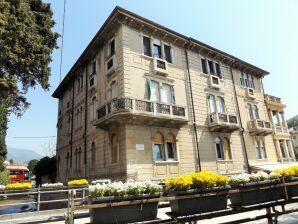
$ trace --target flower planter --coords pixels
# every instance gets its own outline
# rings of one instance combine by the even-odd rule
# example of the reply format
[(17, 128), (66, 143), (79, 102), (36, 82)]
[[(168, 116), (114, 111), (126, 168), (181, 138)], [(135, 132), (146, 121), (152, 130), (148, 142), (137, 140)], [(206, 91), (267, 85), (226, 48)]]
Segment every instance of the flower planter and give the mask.
[[(135, 204), (119, 206), (115, 206), (102, 208), (98, 208), (90, 209), (90, 215), (91, 223), (97, 224), (129, 223), (147, 221), (151, 220), (155, 220), (157, 216), (158, 202), (146, 202), (146, 199), (143, 203)], [(141, 197), (132, 196), (122, 197), (114, 197), (94, 198), (90, 198), (89, 204), (97, 204), (114, 202), (118, 202), (131, 200), (140, 200), (142, 199), (157, 198), (161, 196), (158, 194), (154, 194), (150, 195), (145, 195)]]
[[(272, 201), (276, 201), (284, 198), (284, 192), (283, 187), (272, 188), (272, 185), (273, 186), (280, 183), (280, 181), (276, 180), (271, 181), (267, 181), (255, 182), (243, 184), (237, 185), (239, 186), (234, 186), (233, 189), (239, 189), (240, 191), (236, 193), (232, 193), (228, 195), (231, 201), (232, 206), (245, 206), (263, 203)], [(269, 185), (269, 188), (262, 189), (264, 188), (262, 187), (268, 187)]]
[(207, 190), (200, 190), (178, 191), (169, 192), (168, 196), (189, 196), (197, 194), (202, 194), (198, 197), (189, 198), (185, 199), (178, 199), (170, 201), (170, 204), (172, 212), (173, 213), (178, 216), (183, 215), (199, 214), (202, 213), (223, 210), (227, 208), (227, 200), (228, 190), (230, 189), (229, 185), (224, 187), (220, 187)]
[[(298, 185), (295, 185), (291, 186), (287, 186), (287, 191), (289, 199), (290, 198), (294, 197), (298, 197)], [(292, 177), (288, 179), (287, 182), (296, 182), (298, 181), (298, 177)]]

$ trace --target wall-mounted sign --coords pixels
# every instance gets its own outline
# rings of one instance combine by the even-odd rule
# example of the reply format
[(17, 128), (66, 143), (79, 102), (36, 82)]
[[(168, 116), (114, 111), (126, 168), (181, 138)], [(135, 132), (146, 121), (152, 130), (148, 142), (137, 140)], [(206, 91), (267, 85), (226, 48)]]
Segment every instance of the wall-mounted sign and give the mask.
[(144, 150), (144, 144), (136, 144), (136, 150)]

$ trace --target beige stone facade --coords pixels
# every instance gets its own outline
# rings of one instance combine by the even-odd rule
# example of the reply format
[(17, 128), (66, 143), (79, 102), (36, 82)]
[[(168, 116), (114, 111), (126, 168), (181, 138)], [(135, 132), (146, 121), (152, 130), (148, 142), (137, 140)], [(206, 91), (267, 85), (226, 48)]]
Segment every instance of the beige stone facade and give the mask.
[[(126, 179), (161, 179), (203, 169), (226, 174), (240, 173), (247, 170), (250, 163), (256, 164), (283, 161), (280, 157), (279, 151), (274, 144), (279, 138), (268, 115), (261, 80), (267, 72), (241, 60), (191, 38), (186, 37), (117, 6), (54, 93), (53, 96), (59, 99), (59, 112), (57, 130), (58, 181), (84, 177), (91, 179), (103, 178)], [(248, 87), (241, 84), (242, 74), (248, 74), (253, 86)], [(258, 107), (251, 118), (247, 104)], [(253, 97), (248, 95), (248, 91), (253, 91)], [(293, 159), (290, 154), (287, 161)]]

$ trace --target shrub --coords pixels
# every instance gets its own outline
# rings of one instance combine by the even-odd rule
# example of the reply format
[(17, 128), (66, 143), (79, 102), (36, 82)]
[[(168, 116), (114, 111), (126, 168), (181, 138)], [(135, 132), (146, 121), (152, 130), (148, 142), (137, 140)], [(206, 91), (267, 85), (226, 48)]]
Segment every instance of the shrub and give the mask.
[(1, 171), (0, 174), (0, 185), (4, 185), (8, 184), (9, 178), (9, 171)]

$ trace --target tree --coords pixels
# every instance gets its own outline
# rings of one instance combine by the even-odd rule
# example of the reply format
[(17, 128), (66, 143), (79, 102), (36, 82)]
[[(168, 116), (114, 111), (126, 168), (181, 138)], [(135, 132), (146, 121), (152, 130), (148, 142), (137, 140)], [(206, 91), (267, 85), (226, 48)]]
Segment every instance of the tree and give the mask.
[(34, 169), (34, 170), (36, 177), (36, 185), (39, 186), (40, 186), (42, 181), (41, 181), (43, 176), (49, 178), (51, 182), (55, 182), (57, 172), (56, 163), (56, 157), (54, 156), (50, 158), (51, 157), (46, 156), (46, 157), (41, 158), (39, 162), (36, 165)]
[(59, 35), (51, 30), (55, 23), (52, 18), (53, 14), (49, 3), (42, 3), (42, 0), (2, 0), (0, 3), (0, 90), (0, 169), (3, 169), (3, 161), (5, 160), (7, 152), (5, 141), (7, 126), (7, 117), (13, 112), (17, 117), (22, 115), (29, 105), (25, 96), (29, 88), (32, 88), (39, 84), (44, 90), (48, 90), (50, 86), (48, 82), (50, 74), (49, 64), (51, 61), (51, 54), (53, 49), (57, 48), (57, 39)]
[(14, 162), (13, 159), (10, 159), (9, 162), (11, 164), (15, 163)]
[(289, 128), (293, 127), (297, 127), (298, 125), (298, 115), (297, 115), (293, 117), (288, 120), (287, 123)]
[(35, 159), (31, 159), (33, 160), (30, 160), (28, 164), (28, 168), (32, 173), (33, 174), (35, 175), (35, 168), (36, 166), (39, 161), (40, 160)]

